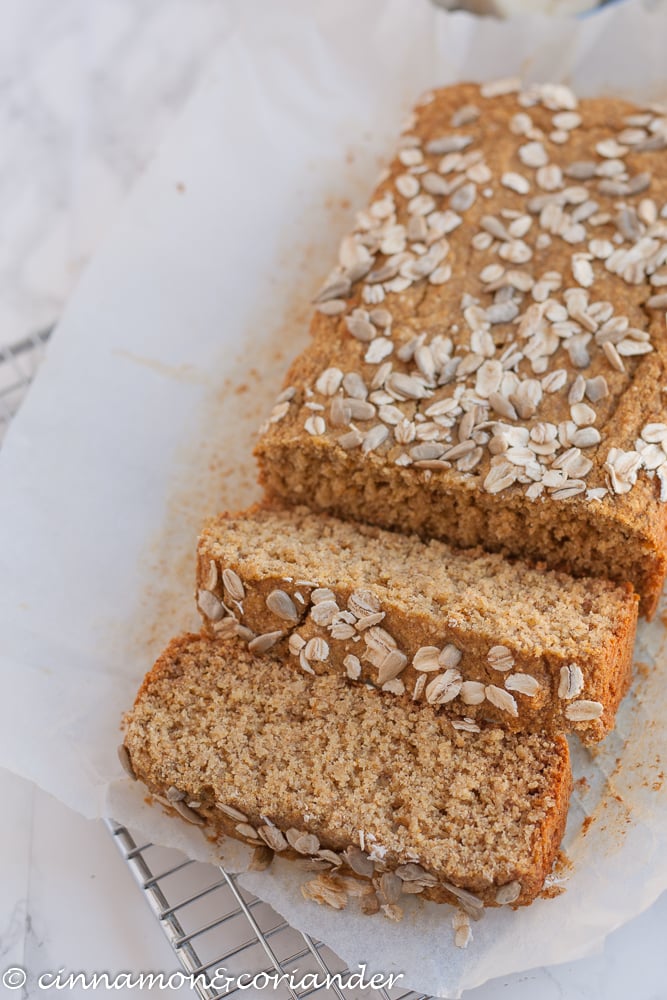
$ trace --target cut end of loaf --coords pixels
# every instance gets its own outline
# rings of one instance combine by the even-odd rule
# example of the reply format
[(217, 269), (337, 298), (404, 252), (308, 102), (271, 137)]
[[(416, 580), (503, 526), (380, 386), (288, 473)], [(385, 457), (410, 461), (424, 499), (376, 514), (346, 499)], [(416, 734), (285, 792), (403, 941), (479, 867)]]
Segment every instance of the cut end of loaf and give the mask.
[(181, 793), (215, 835), (230, 835), (257, 845), (264, 843), (289, 856), (306, 857), (285, 839), (309, 835), (300, 845), (332, 871), (371, 878), (370, 891), (376, 891), (383, 872), (396, 871), (420, 877), (425, 898), (457, 902), (456, 891), (473, 894), (480, 905), (527, 904), (538, 894), (552, 865), (564, 826), (571, 781), (566, 739), (536, 735), (514, 735), (491, 727), (479, 733), (460, 733), (429, 708), (387, 703), (365, 688), (353, 690), (339, 676), (311, 676), (249, 653), (243, 643), (186, 636), (173, 641), (145, 680), (128, 721), (125, 744), (134, 773), (152, 792), (165, 798)]
[(257, 507), (237, 515), (223, 515), (208, 522), (198, 542), (197, 596), (207, 635), (243, 635), (252, 651), (267, 652), (283, 661), (291, 659), (307, 672), (335, 672), (381, 689), (387, 695), (430, 704), (465, 726), (487, 720), (517, 731), (576, 731), (587, 743), (601, 740), (613, 725), (616, 710), (629, 682), (638, 602), (631, 590), (600, 579), (578, 579), (477, 550), (457, 551), (436, 540), (426, 544), (417, 538), (341, 520), (300, 507), (286, 509)]

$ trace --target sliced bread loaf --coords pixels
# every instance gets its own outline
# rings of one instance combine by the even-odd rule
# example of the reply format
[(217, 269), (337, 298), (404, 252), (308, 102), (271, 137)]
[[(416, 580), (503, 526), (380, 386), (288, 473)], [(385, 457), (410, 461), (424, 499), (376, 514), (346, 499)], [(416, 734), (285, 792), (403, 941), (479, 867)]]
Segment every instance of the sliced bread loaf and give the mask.
[(304, 887), (305, 896), (343, 907), (350, 892), (360, 895), (367, 912), (395, 906), (402, 892), (419, 892), (431, 900), (454, 902), (478, 917), (483, 905), (527, 904), (539, 893), (550, 870), (563, 833), (571, 782), (566, 738), (513, 733), (490, 726), (477, 733), (457, 731), (431, 707), (417, 708), (399, 699), (385, 701), (365, 687), (352, 688), (339, 674), (309, 675), (288, 659), (278, 671), (275, 661), (253, 655), (242, 641), (187, 635), (172, 641), (143, 683), (128, 721), (123, 753), (132, 773), (164, 802), (217, 836), (225, 834), (291, 858), (300, 858), (317, 876)]
[(600, 740), (613, 725), (616, 709), (629, 684), (638, 602), (630, 589), (599, 579), (578, 579), (478, 551), (457, 551), (440, 542), (423, 543), (419, 539), (340, 520), (302, 507), (286, 510), (258, 507), (237, 516), (223, 515), (209, 522), (200, 536), (198, 554), (198, 602), (208, 634), (239, 635), (249, 642), (251, 650), (293, 659), (308, 673), (338, 672), (387, 692), (436, 706), (462, 728), (473, 729), (483, 720), (491, 720), (513, 730), (577, 731), (585, 741)]

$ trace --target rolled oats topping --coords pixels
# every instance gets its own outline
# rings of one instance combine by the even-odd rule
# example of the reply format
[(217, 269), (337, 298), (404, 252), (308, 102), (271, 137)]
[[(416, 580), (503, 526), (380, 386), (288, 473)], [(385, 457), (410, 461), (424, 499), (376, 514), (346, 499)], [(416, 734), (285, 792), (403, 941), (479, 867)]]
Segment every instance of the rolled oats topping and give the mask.
[[(279, 422), (301, 405), (303, 430), (312, 437), (331, 436), (349, 456), (413, 469), (426, 480), (439, 475), (471, 480), (490, 495), (521, 490), (532, 502), (597, 502), (630, 492), (642, 475), (656, 479), (656, 494), (667, 494), (667, 462), (656, 462), (656, 453), (610, 443), (607, 433), (614, 402), (628, 388), (640, 360), (655, 351), (654, 331), (665, 326), (667, 270), (667, 215), (652, 193), (652, 171), (643, 166), (646, 154), (667, 146), (660, 113), (647, 109), (645, 126), (628, 125), (624, 119), (589, 128), (589, 113), (568, 88), (549, 84), (525, 86), (514, 80), (481, 85), (475, 103), (464, 103), (439, 134), (422, 140), (417, 109), (414, 128), (403, 137), (398, 160), (342, 244), (338, 262), (315, 299), (317, 309), (331, 308), (342, 338), (358, 344), (346, 366), (339, 360), (320, 371), (304, 393), (277, 400), (269, 421)], [(508, 156), (497, 175), (486, 153), (485, 122), (495, 101), (513, 110), (507, 121)], [(459, 296), (458, 306), (439, 313), (442, 291)], [(560, 270), (548, 269), (549, 252), (556, 252)], [(654, 288), (641, 298), (636, 291), (646, 285)], [(587, 454), (572, 461), (572, 448)]]
[(560, 680), (558, 690), (558, 698), (565, 700), (570, 700), (582, 693), (584, 685), (584, 677), (581, 668), (576, 664), (573, 663), (568, 665), (563, 666), (560, 671)]
[(573, 701), (566, 706), (565, 710), (565, 714), (568, 719), (573, 722), (580, 722), (591, 721), (599, 719), (604, 710), (604, 706), (600, 702), (587, 700), (582, 700), (578, 701)]

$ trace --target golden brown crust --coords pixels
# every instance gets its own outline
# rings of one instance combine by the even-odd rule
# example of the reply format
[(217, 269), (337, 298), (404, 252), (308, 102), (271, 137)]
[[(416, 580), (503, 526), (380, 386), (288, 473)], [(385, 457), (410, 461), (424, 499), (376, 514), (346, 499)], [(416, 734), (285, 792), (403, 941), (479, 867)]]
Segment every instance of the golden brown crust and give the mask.
[[(423, 277), (400, 291), (385, 290), (379, 307), (391, 315), (391, 326), (375, 329), (375, 340), (382, 339), (382, 361), (368, 360), (369, 341), (352, 336), (346, 324), (355, 309), (374, 309), (363, 297), (367, 277), (354, 281), (337, 316), (314, 314), (311, 345), (293, 364), (284, 383), (294, 391), (257, 445), (262, 482), (270, 494), (324, 511), (469, 547), (481, 544), (489, 550), (548, 563), (577, 575), (598, 575), (633, 584), (642, 599), (641, 611), (649, 618), (654, 612), (667, 568), (667, 505), (660, 501), (661, 483), (652, 468), (641, 472), (629, 492), (609, 472), (610, 448), (632, 455), (646, 425), (665, 422), (665, 307), (649, 307), (646, 302), (662, 292), (663, 251), (667, 243), (667, 224), (659, 215), (667, 199), (666, 152), (659, 145), (661, 122), (647, 114), (646, 144), (636, 142), (641, 129), (625, 123), (638, 109), (618, 99), (580, 101), (581, 127), (567, 129), (568, 141), (551, 139), (559, 113), (542, 101), (522, 107), (515, 94), (483, 99), (476, 85), (464, 84), (436, 91), (433, 101), (417, 108), (414, 127), (407, 134), (425, 151), (429, 140), (446, 134), (473, 139), (460, 156), (480, 151), (491, 178), (477, 182), (475, 202), (459, 213), (462, 221), (446, 235), (447, 252), (442, 266), (452, 267), (449, 279), (435, 285)], [(481, 312), (499, 301), (481, 275), (495, 267), (538, 283), (555, 271), (562, 279), (551, 295), (553, 324), (571, 324), (545, 370), (525, 357), (514, 367), (519, 377), (539, 382), (558, 368), (568, 375), (563, 389), (543, 392), (535, 414), (515, 421), (487, 408), (480, 423), (501, 419), (515, 427), (544, 421), (556, 428), (571, 419), (571, 400), (581, 396), (574, 381), (605, 378), (607, 393), (601, 398), (583, 397), (584, 406), (594, 409), (600, 444), (580, 447), (590, 470), (574, 473), (575, 493), (554, 499), (558, 487), (547, 486), (537, 498), (526, 496), (530, 479), (505, 486), (497, 494), (484, 489), (494, 456), (486, 448), (474, 469), (460, 468), (461, 459), (438, 459), (421, 468), (409, 456), (417, 441), (398, 441), (395, 424), (378, 415), (351, 419), (365, 445), (339, 444), (350, 429), (334, 420), (330, 404), (347, 390), (339, 387), (331, 397), (317, 389), (318, 378), (328, 369), (361, 374), (372, 402), (380, 366), (391, 362), (394, 372), (415, 374), (415, 361), (401, 359), (399, 351), (423, 333), (427, 347), (437, 337), (453, 341), (454, 357), (467, 358), (471, 351), (470, 302), (478, 324)], [(409, 201), (396, 190), (397, 178), (411, 177), (424, 185), (423, 166), (447, 183), (456, 173), (448, 167), (438, 174), (439, 156), (425, 154), (424, 163), (411, 166), (395, 158), (370, 202), (377, 205), (391, 191), (399, 226), (407, 224)], [(503, 257), (501, 238), (485, 249), (472, 246), (490, 216), (509, 227), (508, 210), (531, 224), (521, 240), (532, 256), (515, 264)], [(517, 324), (543, 297), (529, 289), (514, 291), (517, 318), (488, 325), (496, 346), (493, 363), (510, 344), (524, 345)], [(553, 191), (550, 180), (520, 159), (519, 149), (533, 142), (544, 147), (550, 167), (567, 174), (573, 164), (591, 163), (609, 175), (583, 179), (565, 175)], [(618, 345), (618, 336), (600, 329), (610, 322), (626, 323), (636, 337), (650, 336), (651, 353), (623, 355), (619, 372), (601, 347), (608, 336)], [(467, 377), (433, 387), (425, 400), (390, 399), (409, 422), (434, 401), (450, 398), (454, 386), (475, 386), (475, 369)], [(647, 271), (615, 273), (606, 263), (618, 247), (639, 257), (651, 239), (656, 261)], [(536, 199), (563, 198), (568, 234), (529, 205)], [(499, 180), (509, 172), (521, 175), (531, 186), (526, 196), (509, 189)], [(469, 104), (481, 110), (478, 119), (456, 129), (451, 116)], [(581, 318), (568, 295), (583, 293), (594, 314), (612, 319)], [(584, 339), (590, 363), (572, 362), (569, 335)], [(575, 280), (575, 253), (593, 268), (593, 282)], [(531, 134), (514, 134), (514, 116), (530, 114)], [(389, 436), (366, 451), (366, 434), (379, 425)], [(435, 195), (436, 211), (450, 211), (459, 186), (447, 196)], [(617, 176), (628, 178), (630, 194), (608, 193)], [(388, 261), (398, 241), (374, 259), (375, 271)], [(630, 142), (616, 155), (608, 143), (620, 136)], [(457, 443), (458, 423), (443, 443), (449, 448)], [(583, 240), (572, 233), (573, 224), (586, 229)], [(593, 205), (579, 222), (578, 208)], [(589, 489), (608, 491), (590, 500)], [(641, 190), (641, 179), (649, 174), (651, 183)]]
[[(239, 515), (222, 515), (206, 524), (198, 544), (197, 596), (206, 634), (241, 634), (260, 651), (299, 663), (304, 670), (322, 673), (333, 670), (362, 683), (384, 688), (388, 696), (432, 704), (454, 720), (489, 720), (513, 730), (576, 731), (586, 743), (601, 740), (613, 726), (616, 710), (629, 682), (638, 603), (629, 585), (620, 588), (600, 579), (579, 580), (478, 551), (458, 552), (439, 542), (423, 544), (417, 539), (345, 522), (301, 508), (285, 510), (256, 507)], [(383, 666), (384, 652), (371, 644), (376, 639), (396, 642), (395, 664)], [(355, 593), (370, 595), (369, 617), (353, 613)], [(585, 702), (595, 705), (590, 718), (572, 719), (568, 714)], [(493, 667), (489, 651), (502, 646), (510, 659)], [(230, 593), (224, 582), (225, 570), (238, 577), (239, 594)], [(274, 595), (281, 595), (294, 619), (281, 617), (279, 605), (272, 609)], [(425, 653), (446, 649), (441, 662), (423, 662)], [(572, 670), (573, 690), (562, 693), (562, 674)], [(438, 695), (437, 684), (447, 675), (451, 685)], [(320, 643), (311, 656), (309, 643)]]
[[(461, 903), (474, 909), (495, 904), (501, 886), (513, 905), (527, 904), (540, 892), (562, 835), (570, 790), (569, 760), (566, 739), (529, 735), (519, 736), (488, 729), (479, 734), (457, 733), (427, 707), (414, 712), (396, 704), (385, 708), (371, 691), (354, 692), (334, 676), (306, 677), (286, 664), (281, 671), (282, 685), (276, 685), (276, 664), (251, 656), (241, 644), (186, 635), (172, 641), (145, 679), (128, 720), (125, 742), (135, 774), (164, 804), (206, 824), (207, 831), (262, 845), (266, 837), (286, 857), (315, 860), (314, 871), (328, 869), (335, 877), (373, 874), (367, 895), (379, 892), (382, 873), (396, 870), (408, 877), (401, 865), (421, 863), (421, 868), (408, 873), (424, 882), (424, 898)], [(240, 809), (248, 829), (228, 813)], [(319, 843), (295, 839), (307, 832)], [(340, 859), (333, 859), (316, 851), (335, 851)], [(290, 830), (288, 847), (280, 836)], [(356, 849), (361, 835), (364, 851)]]

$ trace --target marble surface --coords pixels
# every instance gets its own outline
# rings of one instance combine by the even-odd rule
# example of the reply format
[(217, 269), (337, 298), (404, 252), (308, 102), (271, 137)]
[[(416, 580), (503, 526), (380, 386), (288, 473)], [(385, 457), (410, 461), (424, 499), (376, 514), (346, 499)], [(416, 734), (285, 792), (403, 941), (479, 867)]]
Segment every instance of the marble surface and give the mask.
[(50, 326), (57, 320), (87, 260), (107, 231), (128, 189), (145, 167), (171, 122), (195, 89), (222, 37), (229, 31), (229, 6), (216, 0), (14, 0), (3, 0), (0, 39), (0, 348)]

